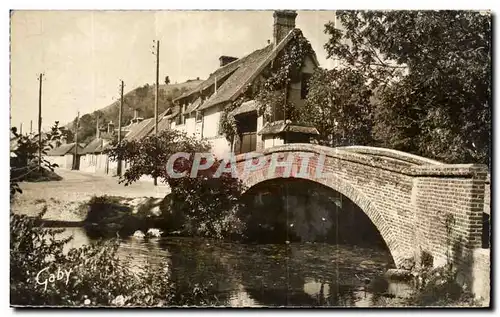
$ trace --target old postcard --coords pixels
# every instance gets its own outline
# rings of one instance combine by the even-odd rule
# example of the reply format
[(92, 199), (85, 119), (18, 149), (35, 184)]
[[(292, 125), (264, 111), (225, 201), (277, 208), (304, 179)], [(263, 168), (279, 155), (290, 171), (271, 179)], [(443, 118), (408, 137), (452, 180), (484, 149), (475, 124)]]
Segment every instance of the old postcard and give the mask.
[(433, 307), (490, 307), (490, 173), (491, 169), (492, 49), (491, 14), (487, 11), (103, 11), (12, 11), (11, 15), (10, 196), (10, 304), (15, 307)]

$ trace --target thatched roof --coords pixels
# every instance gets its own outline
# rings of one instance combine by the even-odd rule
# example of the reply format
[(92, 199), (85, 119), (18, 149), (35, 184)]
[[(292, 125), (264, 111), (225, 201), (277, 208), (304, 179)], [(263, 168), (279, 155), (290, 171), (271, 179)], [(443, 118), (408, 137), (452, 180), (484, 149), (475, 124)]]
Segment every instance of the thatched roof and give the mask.
[[(182, 102), (209, 88), (217, 82), (217, 92), (211, 95), (206, 101), (190, 110), (203, 110), (228, 101), (234, 101), (254, 80), (276, 57), (285, 47), (290, 41), (296, 33), (301, 31), (298, 29), (292, 29), (278, 45), (271, 44), (261, 49), (255, 51), (220, 68), (210, 75), (208, 79), (195, 88), (179, 97), (174, 100), (176, 102)], [(318, 65), (317, 59), (314, 52), (312, 58), (315, 64)]]
[[(154, 133), (154, 129), (155, 125), (154, 118), (148, 118), (135, 125), (125, 137), (124, 140), (139, 140), (145, 137)], [(158, 115), (158, 132), (161, 132), (170, 128), (171, 119), (179, 113), (179, 108), (177, 105), (166, 110), (162, 113)]]
[[(64, 144), (49, 151), (48, 151), (47, 155), (50, 156), (63, 156), (67, 154), (74, 154), (75, 150), (75, 143), (70, 143), (68, 144)], [(77, 154), (84, 154), (83, 151), (83, 146), (79, 143), (77, 150)]]

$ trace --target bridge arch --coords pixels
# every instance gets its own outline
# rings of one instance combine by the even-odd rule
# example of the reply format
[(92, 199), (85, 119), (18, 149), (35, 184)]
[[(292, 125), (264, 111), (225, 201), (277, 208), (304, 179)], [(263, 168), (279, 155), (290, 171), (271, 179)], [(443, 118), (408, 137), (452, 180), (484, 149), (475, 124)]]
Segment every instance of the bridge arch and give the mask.
[[(317, 183), (333, 190), (341, 194), (349, 199), (362, 210), (364, 214), (368, 217), (379, 232), (387, 246), (395, 263), (397, 264), (402, 262), (404, 258), (399, 248), (392, 229), (388, 221), (385, 219), (383, 214), (374, 202), (361, 191), (347, 181), (335, 175), (332, 175), (328, 178), (317, 179), (310, 177), (294, 177), (298, 179), (303, 179)], [(270, 176), (259, 173), (247, 179), (245, 183), (247, 191), (260, 184), (271, 180), (286, 179), (278, 175)]]
[[(347, 197), (363, 211), (379, 231), (387, 246), (398, 268), (405, 267), (406, 259), (418, 257), (417, 253), (425, 250), (440, 260), (448, 255), (446, 230), (443, 226), (443, 215), (452, 213), (459, 221), (453, 229), (454, 233), (468, 251), (480, 244), (480, 231), (476, 233), (475, 217), (482, 216), (484, 197), (484, 182), (486, 175), (486, 167), (472, 164), (451, 165), (399, 151), (373, 147), (356, 146), (333, 148), (311, 144), (287, 144), (237, 156), (236, 163), (239, 177), (248, 189), (265, 181), (287, 177), (300, 178), (321, 184)], [(250, 164), (253, 168), (248, 169), (249, 159), (263, 164)]]

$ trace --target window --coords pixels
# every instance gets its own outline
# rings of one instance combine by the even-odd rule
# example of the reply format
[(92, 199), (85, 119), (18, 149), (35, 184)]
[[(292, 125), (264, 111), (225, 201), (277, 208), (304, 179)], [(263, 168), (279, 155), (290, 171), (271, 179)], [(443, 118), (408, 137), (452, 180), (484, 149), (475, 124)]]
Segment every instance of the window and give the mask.
[(246, 132), (241, 135), (240, 153), (246, 153), (251, 152), (256, 150), (256, 139), (257, 135), (256, 132)]
[(309, 85), (310, 79), (312, 75), (308, 73), (302, 73), (301, 76), (301, 99), (306, 99), (307, 95), (309, 91)]
[(203, 113), (200, 111), (196, 111), (196, 122), (201, 122), (203, 118)]

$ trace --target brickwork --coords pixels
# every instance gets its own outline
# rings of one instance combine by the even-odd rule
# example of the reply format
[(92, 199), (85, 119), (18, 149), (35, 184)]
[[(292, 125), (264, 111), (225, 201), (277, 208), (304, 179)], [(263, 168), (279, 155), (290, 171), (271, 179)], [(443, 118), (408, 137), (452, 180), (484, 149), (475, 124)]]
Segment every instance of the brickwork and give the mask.
[[(302, 178), (327, 186), (349, 198), (363, 210), (378, 229), (386, 243), (398, 268), (407, 258), (413, 258), (423, 250), (434, 256), (436, 266), (448, 255), (462, 264), (473, 249), (481, 246), (481, 220), (484, 198), (485, 167), (476, 165), (450, 165), (393, 150), (365, 147), (354, 147), (332, 148), (309, 144), (290, 144), (267, 149), (253, 155), (261, 155), (265, 160), (265, 164), (246, 174), (242, 173), (245, 163), (244, 154), (237, 157), (239, 174), (248, 188), (267, 180), (282, 177), (289, 168), (291, 177)], [(311, 156), (306, 168), (307, 172), (301, 170), (302, 162), (300, 153)], [(279, 165), (274, 172), (269, 172), (272, 157), (278, 158)], [(324, 158), (323, 176), (315, 173)], [(256, 158), (253, 164), (257, 164)]]
[(486, 174), (482, 167), (471, 165), (467, 166), (459, 165), (454, 171), (451, 166), (447, 166), (448, 170), (446, 175), (439, 174), (435, 176), (434, 171), (429, 171), (429, 175), (424, 174), (416, 176), (415, 183), (415, 212), (414, 219), (417, 243), (419, 248), (416, 252), (423, 251), (429, 252), (435, 258), (435, 265), (444, 264), (450, 256), (454, 262), (461, 263), (469, 260), (473, 249), (481, 247), (482, 219), (484, 196), (484, 183)]
[(484, 201), (484, 213), (488, 214), (489, 216), (491, 213), (491, 198), (490, 194), (491, 190), (491, 184), (490, 177), (487, 177), (485, 184)]

